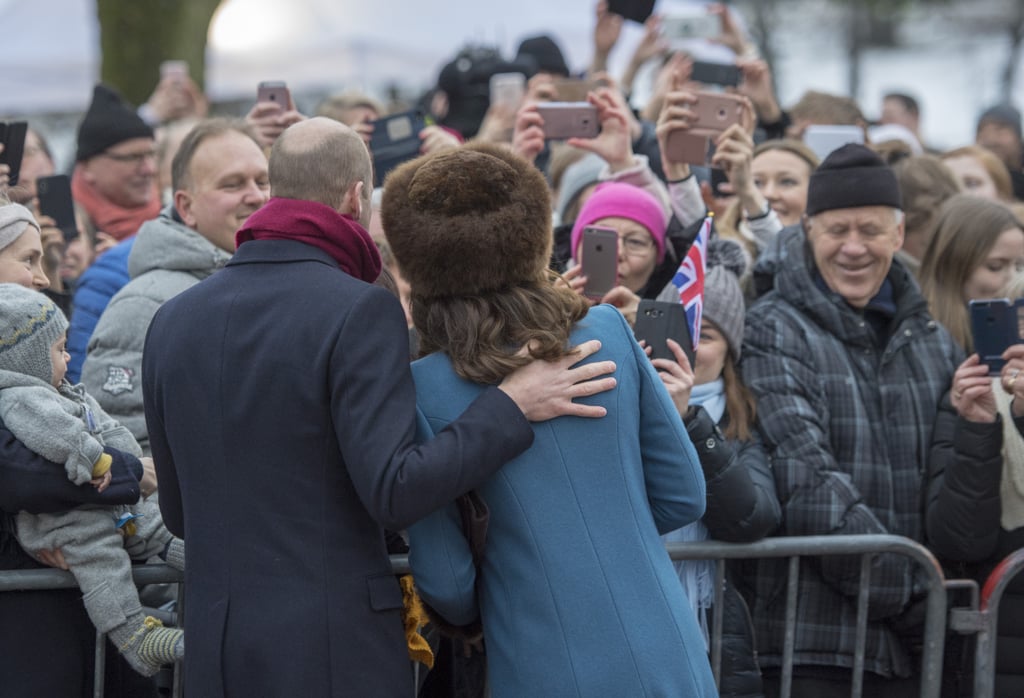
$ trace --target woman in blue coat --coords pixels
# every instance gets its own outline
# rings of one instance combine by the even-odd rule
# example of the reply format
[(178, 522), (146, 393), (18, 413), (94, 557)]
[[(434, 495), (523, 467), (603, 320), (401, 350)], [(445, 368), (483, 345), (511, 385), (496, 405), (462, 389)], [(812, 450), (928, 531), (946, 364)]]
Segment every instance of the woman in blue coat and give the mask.
[(475, 145), (414, 160), (393, 172), (386, 181), (382, 211), (384, 228), (403, 273), (411, 283), (413, 319), (426, 357), (413, 365), (424, 438), (445, 427), (485, 388), (531, 357), (555, 359), (583, 340), (600, 339), (603, 348), (594, 357), (616, 361), (617, 390), (584, 400), (607, 408), (607, 417), (593, 422), (563, 417), (535, 427), (535, 443), (477, 490), (489, 510), (485, 549), (478, 569), (454, 503), (410, 527), (410, 561), (420, 595), (447, 624), (466, 627), (480, 621), (487, 644), (489, 682), (493, 698), (512, 696), (717, 696), (698, 625), (658, 535), (701, 518), (706, 493), (700, 463), (664, 385), (617, 310), (603, 305), (589, 310), (584, 298), (552, 284), (545, 270), (551, 247), (549, 192), (542, 175), (526, 162), (499, 148)]

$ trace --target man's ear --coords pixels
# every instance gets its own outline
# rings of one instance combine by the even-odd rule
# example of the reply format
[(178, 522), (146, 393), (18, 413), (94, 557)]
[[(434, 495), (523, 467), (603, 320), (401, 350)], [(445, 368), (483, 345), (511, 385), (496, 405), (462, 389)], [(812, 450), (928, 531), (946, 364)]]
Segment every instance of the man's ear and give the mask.
[(178, 190), (174, 192), (174, 206), (185, 225), (194, 229), (196, 224), (196, 219), (192, 210), (192, 205), (193, 201), (190, 193), (186, 190)]
[(361, 181), (356, 181), (347, 189), (343, 205), (345, 209), (341, 213), (347, 213), (357, 220), (361, 220), (362, 208), (363, 205), (362, 194), (365, 184)]

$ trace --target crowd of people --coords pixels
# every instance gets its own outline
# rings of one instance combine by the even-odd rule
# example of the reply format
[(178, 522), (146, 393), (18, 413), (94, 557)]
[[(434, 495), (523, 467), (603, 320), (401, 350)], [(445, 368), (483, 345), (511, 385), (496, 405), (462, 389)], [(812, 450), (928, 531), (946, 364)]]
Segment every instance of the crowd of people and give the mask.
[[(416, 106), (418, 151), (378, 180), (374, 133), (399, 108), (353, 90), (330, 96), (310, 115), (289, 104), (257, 101), (244, 117), (217, 115), (188, 75), (166, 74), (140, 109), (100, 83), (79, 123), (71, 183), (78, 233), (70, 236), (40, 209), (38, 183), (58, 170), (43, 133), (30, 122), (17, 184), (0, 164), (0, 570), (58, 567), (73, 572), (79, 590), (0, 593), (0, 681), (4, 695), (92, 695), (95, 629), (107, 634), (106, 696), (159, 696), (161, 666), (182, 663), (186, 695), (549, 696), (778, 696), (783, 689), (788, 562), (773, 559), (732, 561), (724, 579), (725, 650), (717, 686), (708, 659), (714, 571), (706, 562), (671, 562), (665, 542), (753, 542), (769, 536), (896, 534), (927, 545), (950, 575), (981, 580), (1024, 541), (1024, 342), (1014, 300), (1024, 299), (1024, 147), (1021, 112), (1008, 103), (987, 108), (959, 147), (935, 152), (921, 131), (919, 103), (906, 91), (886, 94), (875, 121), (849, 96), (810, 90), (792, 106), (777, 103), (770, 70), (726, 5), (709, 5), (739, 77), (735, 87), (696, 82), (694, 51), (667, 44), (653, 14), (623, 76), (606, 72), (625, 20), (598, 0), (590, 64), (576, 73), (547, 34), (525, 38), (512, 58), (479, 46), (461, 49)], [(879, 553), (871, 561), (866, 629), (858, 629), (859, 557), (802, 557), (792, 651), (794, 696), (848, 696), (861, 637), (866, 695), (918, 696), (926, 577), (910, 557)], [(699, 248), (704, 296), (689, 345), (670, 339), (659, 357), (633, 330), (642, 307), (681, 300), (677, 275)], [(185, 629), (164, 626), (130, 582), (131, 564), (164, 561), (184, 571)], [(996, 696), (1024, 695), (1024, 675), (1011, 650), (1024, 642), (1024, 583), (1014, 583), (999, 612)], [(578, 89), (601, 127), (594, 137), (548, 138), (545, 106)], [(971, 309), (1009, 298), (1010, 346), (996, 356), (983, 352)], [(584, 238), (594, 226), (617, 236), (614, 284), (594, 294)], [(969, 643), (950, 642), (944, 662), (943, 695), (971, 696), (973, 659)], [(737, 108), (727, 126), (707, 132), (706, 106), (724, 93)], [(520, 96), (491, 101), (490, 78), (507, 72), (523, 76)], [(822, 152), (807, 135), (819, 126), (844, 126), (853, 137)], [(388, 554), (408, 551), (412, 576), (395, 577)], [(645, 65), (656, 76), (644, 101), (632, 88)]]

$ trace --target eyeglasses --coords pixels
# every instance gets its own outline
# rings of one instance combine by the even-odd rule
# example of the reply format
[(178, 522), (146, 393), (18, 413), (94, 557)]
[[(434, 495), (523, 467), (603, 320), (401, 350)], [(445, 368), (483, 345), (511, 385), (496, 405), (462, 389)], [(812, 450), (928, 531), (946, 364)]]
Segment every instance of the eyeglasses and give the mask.
[(145, 161), (151, 159), (155, 161), (157, 156), (156, 152), (151, 150), (143, 152), (135, 153), (118, 154), (105, 151), (101, 154), (119, 163), (130, 164), (136, 167)]
[(642, 256), (649, 252), (652, 246), (655, 244), (653, 240), (640, 237), (634, 237), (628, 236), (619, 238), (622, 246), (627, 255), (636, 256)]

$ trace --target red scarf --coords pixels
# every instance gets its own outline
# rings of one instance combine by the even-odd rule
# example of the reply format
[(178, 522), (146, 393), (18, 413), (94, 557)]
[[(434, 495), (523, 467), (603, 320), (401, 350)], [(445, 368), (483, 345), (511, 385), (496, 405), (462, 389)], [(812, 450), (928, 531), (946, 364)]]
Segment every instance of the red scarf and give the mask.
[(85, 180), (80, 167), (75, 167), (72, 178), (72, 192), (74, 200), (84, 208), (98, 230), (121, 240), (135, 234), (143, 223), (159, 216), (161, 204), (159, 193), (154, 182), (154, 193), (149, 203), (143, 206), (129, 209), (116, 205), (105, 198), (91, 185)]
[(240, 246), (250, 240), (296, 240), (323, 250), (336, 260), (342, 270), (354, 277), (373, 284), (381, 272), (381, 258), (377, 247), (370, 235), (353, 217), (339, 213), (326, 205), (309, 201), (275, 197), (248, 218), (245, 225), (236, 234), (236, 245)]

